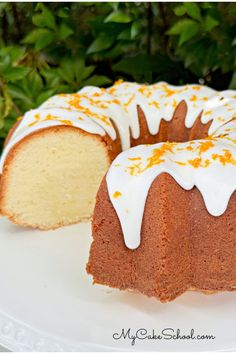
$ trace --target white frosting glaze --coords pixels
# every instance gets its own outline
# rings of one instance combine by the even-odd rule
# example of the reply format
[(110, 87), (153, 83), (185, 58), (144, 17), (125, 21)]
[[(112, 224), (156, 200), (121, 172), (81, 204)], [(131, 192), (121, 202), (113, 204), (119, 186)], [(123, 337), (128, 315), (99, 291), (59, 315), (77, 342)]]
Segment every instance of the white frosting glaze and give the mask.
[[(236, 122), (231, 120), (236, 114), (236, 92), (231, 90), (219, 92), (204, 86), (196, 85), (173, 86), (163, 82), (152, 85), (141, 85), (135, 83), (119, 82), (107, 89), (87, 86), (75, 94), (64, 94), (53, 96), (38, 108), (27, 112), (14, 132), (3, 152), (0, 163), (0, 168), (2, 172), (6, 157), (11, 148), (23, 138), (36, 130), (52, 126), (65, 125), (70, 125), (80, 128), (85, 131), (103, 136), (107, 133), (113, 140), (117, 139), (115, 125), (120, 136), (123, 152), (113, 162), (106, 177), (110, 199), (119, 217), (127, 247), (134, 249), (140, 244), (140, 237), (143, 214), (146, 200), (150, 186), (156, 177), (163, 172), (169, 173), (184, 189), (189, 190), (195, 186), (199, 189), (204, 199), (208, 212), (216, 216), (221, 215), (226, 210), (230, 196), (236, 189)], [(201, 120), (204, 124), (213, 120), (208, 132), (210, 138), (183, 143), (161, 143), (150, 146), (140, 146), (127, 150), (130, 146), (130, 130), (134, 139), (139, 138), (140, 132), (137, 110), (137, 104), (141, 107), (146, 117), (148, 128), (151, 134), (158, 134), (161, 118), (170, 122), (177, 106), (183, 99), (187, 104), (187, 113), (184, 124), (188, 128), (192, 127), (197, 117), (202, 111)]]
[[(225, 92), (225, 103), (219, 102), (220, 94), (210, 88), (199, 85), (174, 86), (161, 82), (150, 86), (133, 83), (123, 82), (117, 82), (116, 84), (106, 89), (89, 86), (83, 88), (75, 94), (62, 94), (54, 96), (49, 99), (38, 108), (30, 111), (26, 113), (11, 138), (3, 152), (0, 162), (0, 170), (2, 171), (5, 159), (10, 149), (25, 136), (39, 129), (59, 125), (72, 125), (94, 134), (98, 134), (102, 136), (108, 134), (114, 141), (116, 138), (116, 131), (111, 121), (113, 121), (119, 133), (121, 141), (122, 149), (125, 150), (130, 147), (130, 130), (134, 138), (138, 138), (140, 134), (140, 130), (137, 112), (137, 105), (141, 106), (145, 114), (147, 120), (148, 128), (151, 134), (157, 134), (161, 119), (170, 121), (177, 105), (180, 101), (185, 100), (188, 104), (188, 110), (185, 123), (187, 127), (191, 127), (196, 117), (201, 111), (204, 105), (210, 109), (212, 105), (222, 107), (224, 115), (223, 119), (226, 121), (232, 116), (232, 112), (227, 110), (224, 105), (227, 101), (230, 105), (230, 91)], [(222, 122), (215, 119), (211, 129), (215, 130)], [(203, 115), (201, 120), (205, 123), (211, 119), (211, 115)]]
[[(168, 88), (167, 92), (171, 97), (167, 100), (167, 95), (156, 91), (151, 97), (155, 97), (155, 101), (160, 103), (161, 114), (157, 117), (151, 112), (152, 120), (140, 97), (139, 104), (145, 113), (150, 131), (156, 134), (160, 121), (160, 116), (167, 120), (173, 116), (174, 110), (170, 103), (179, 102), (184, 99), (187, 104), (188, 110), (185, 123), (187, 127), (192, 127), (199, 114), (203, 111), (201, 118), (202, 123), (212, 122), (208, 132), (210, 136), (206, 139), (190, 141), (185, 143), (171, 143), (165, 142), (152, 145), (141, 145), (130, 149), (120, 154), (113, 162), (106, 176), (109, 196), (120, 220), (126, 246), (132, 250), (139, 246), (144, 209), (147, 196), (152, 183), (159, 174), (165, 172), (170, 174), (182, 188), (189, 190), (196, 186), (202, 194), (208, 212), (214, 216), (218, 216), (224, 213), (232, 194), (236, 189), (236, 121), (231, 119), (236, 117), (236, 91), (228, 91), (218, 92), (206, 87), (194, 85), (176, 87), (164, 84)], [(136, 120), (133, 128), (136, 133)], [(168, 102), (167, 108), (162, 107)], [(174, 90), (173, 94), (168, 90)], [(156, 86), (160, 87), (161, 83)]]

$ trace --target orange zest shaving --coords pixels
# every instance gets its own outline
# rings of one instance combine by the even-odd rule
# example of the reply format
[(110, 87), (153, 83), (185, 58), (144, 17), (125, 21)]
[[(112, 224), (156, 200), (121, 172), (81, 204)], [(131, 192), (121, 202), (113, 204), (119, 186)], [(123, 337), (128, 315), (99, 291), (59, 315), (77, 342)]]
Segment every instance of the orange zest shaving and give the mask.
[(146, 85), (141, 85), (139, 89), (137, 90), (147, 98), (149, 98), (152, 94), (152, 90)]
[(165, 97), (169, 97), (176, 93), (176, 90), (172, 90), (168, 88), (165, 88)]
[(202, 162), (202, 158), (197, 157), (197, 158), (190, 160), (188, 160), (189, 164), (193, 166), (195, 168), (196, 168), (200, 167)]
[[(101, 121), (105, 124), (109, 126), (111, 125), (109, 118), (110, 117), (104, 116), (106, 115), (101, 115), (91, 111), (90, 109), (83, 106), (80, 103), (81, 96), (78, 94), (71, 94), (69, 99), (68, 104), (77, 109), (80, 110), (81, 113), (83, 113), (89, 117), (94, 118)], [(90, 100), (92, 100), (91, 98)]]
[(190, 160), (188, 160), (188, 163), (195, 168), (204, 167), (205, 167), (209, 166), (210, 162), (209, 159), (203, 160), (202, 158), (198, 157), (197, 158)]
[(192, 89), (195, 90), (199, 91), (201, 88), (201, 86), (195, 85), (197, 86), (192, 86)]
[(73, 126), (73, 123), (71, 121), (67, 120), (59, 119), (60, 122), (67, 125)]
[(212, 114), (212, 111), (210, 110), (207, 111), (206, 112), (205, 110), (204, 115), (208, 115)]
[(196, 95), (192, 95), (190, 99), (190, 101), (195, 101), (193, 102), (197, 101), (197, 96)]
[(199, 152), (199, 154), (200, 154), (207, 151), (211, 148), (215, 146), (214, 145), (213, 141), (209, 140), (205, 140), (207, 141), (200, 141), (199, 144), (198, 148), (197, 148)]
[(152, 101), (148, 104), (151, 105), (155, 106), (158, 110), (160, 108), (159, 103), (156, 101)]
[(173, 104), (172, 102), (172, 107), (174, 108), (178, 107), (176, 106), (178, 105), (176, 100), (174, 98)]
[(219, 155), (221, 154), (212, 154), (212, 159), (215, 160), (219, 160), (220, 163), (224, 165), (229, 164), (231, 164), (236, 165), (236, 161), (233, 157), (231, 153), (228, 149), (223, 149), (224, 153), (225, 154)]
[(35, 121), (33, 121), (33, 122), (29, 124), (29, 126), (33, 126), (39, 122), (41, 118), (40, 115), (41, 114), (36, 114), (34, 115)]
[(131, 161), (134, 161), (141, 160), (141, 157), (136, 157), (132, 158), (127, 158)]
[(113, 194), (113, 198), (117, 199), (117, 198), (121, 197), (122, 193), (118, 191), (115, 191)]
[(186, 163), (185, 162), (177, 161), (173, 160), (173, 162), (181, 166), (186, 166)]
[(141, 162), (137, 164), (134, 164), (128, 167), (127, 170), (129, 171), (130, 175), (137, 175), (143, 172), (145, 170), (142, 170), (141, 166)]
[(128, 105), (129, 106), (134, 99), (135, 97), (134, 93), (124, 105), (124, 106), (126, 109)]

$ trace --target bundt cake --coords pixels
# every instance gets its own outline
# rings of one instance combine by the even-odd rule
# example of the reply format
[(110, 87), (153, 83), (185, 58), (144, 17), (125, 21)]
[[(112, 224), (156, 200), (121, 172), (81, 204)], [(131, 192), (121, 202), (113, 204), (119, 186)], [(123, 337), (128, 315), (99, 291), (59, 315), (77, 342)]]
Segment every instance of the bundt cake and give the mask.
[[(141, 136), (139, 143), (156, 140), (156, 144), (139, 145), (119, 154), (111, 165), (99, 188), (93, 218), (93, 238), (87, 270), (93, 276), (94, 282), (125, 290), (129, 289), (138, 291), (146, 295), (155, 297), (163, 302), (170, 301), (188, 290), (211, 292), (236, 290), (236, 119), (236, 91), (217, 92), (202, 86), (189, 86), (175, 87), (162, 83), (151, 86), (139, 86), (136, 91), (135, 86), (125, 83), (118, 86), (118, 92), (125, 92), (128, 101), (134, 92), (135, 107), (139, 108), (140, 132), (135, 108), (130, 118), (131, 131), (136, 137)], [(156, 108), (155, 113), (149, 106)]]
[[(0, 162), (1, 177), (0, 196), (0, 212), (17, 224), (45, 229), (55, 228), (90, 218), (95, 202), (95, 197), (102, 178), (113, 160), (121, 151), (137, 145), (171, 141), (176, 143), (210, 136), (233, 117), (233, 91), (227, 91), (221, 93), (200, 85), (172, 86), (162, 82), (150, 86), (118, 81), (115, 85), (106, 89), (94, 87), (86, 87), (74, 94), (62, 94), (54, 96), (37, 108), (29, 111), (20, 119), (9, 134)], [(180, 161), (178, 166), (186, 171), (187, 167), (182, 166)], [(176, 144), (175, 153), (181, 147)], [(140, 161), (133, 161), (135, 165), (139, 165)], [(117, 198), (118, 204), (123, 198)], [(203, 169), (200, 162), (199, 170)], [(191, 166), (188, 171), (196, 167)], [(179, 155), (184, 154), (180, 150)], [(169, 149), (169, 145), (164, 145)]]

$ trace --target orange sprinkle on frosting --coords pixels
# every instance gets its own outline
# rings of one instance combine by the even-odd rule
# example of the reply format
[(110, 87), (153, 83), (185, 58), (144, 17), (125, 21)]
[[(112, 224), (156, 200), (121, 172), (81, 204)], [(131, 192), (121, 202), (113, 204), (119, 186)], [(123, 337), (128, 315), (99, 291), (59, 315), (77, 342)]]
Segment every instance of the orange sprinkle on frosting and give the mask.
[(176, 100), (174, 98), (173, 104), (172, 102), (172, 107), (174, 108), (178, 107), (176, 106), (178, 105)]
[(211, 148), (215, 146), (215, 145), (211, 140), (207, 140), (205, 141), (201, 141), (199, 142), (198, 151), (199, 149), (199, 154), (200, 154), (207, 151)]
[(181, 166), (186, 166), (186, 163), (185, 162), (177, 161), (173, 160), (173, 162)]
[(127, 158), (131, 161), (141, 160), (141, 157), (136, 157), (132, 158)]
[(166, 92), (165, 97), (169, 97), (176, 93), (176, 91), (174, 90), (168, 89), (170, 88), (165, 88), (165, 94)]
[(149, 98), (152, 94), (152, 90), (147, 85), (143, 85), (137, 90), (147, 98)]
[(200, 167), (202, 162), (202, 158), (197, 157), (197, 158), (190, 160), (188, 160), (189, 164), (193, 166), (195, 168), (196, 168)]
[(190, 99), (190, 101), (194, 101), (193, 102), (197, 101), (197, 96), (196, 95), (192, 95)]
[(118, 198), (122, 196), (122, 193), (118, 191), (115, 191), (113, 194), (113, 198), (117, 199)]
[(34, 115), (35, 121), (33, 121), (33, 122), (29, 124), (29, 126), (33, 126), (39, 122), (41, 118), (40, 116), (41, 115), (37, 113), (37, 114)]
[(188, 163), (195, 168), (204, 167), (204, 168), (210, 165), (210, 160), (208, 159), (203, 160), (202, 158), (198, 157), (197, 158), (190, 160), (188, 160)]
[(130, 105), (133, 100), (134, 100), (135, 96), (134, 93), (125, 104), (124, 103), (125, 108)]
[(195, 90), (199, 91), (201, 88), (201, 86), (199, 86), (195, 85), (197, 86), (192, 86), (192, 89)]
[[(69, 99), (68, 104), (75, 108), (79, 110), (90, 118), (93, 118), (102, 121), (105, 125), (110, 126), (111, 124), (109, 117), (106, 116), (101, 114), (98, 114), (94, 112), (89, 108), (85, 107), (80, 103), (81, 99), (81, 95), (77, 94), (71, 94)], [(98, 108), (102, 108), (96, 103), (100, 103), (101, 101), (96, 102), (95, 100), (90, 99), (90, 103), (94, 105), (96, 108), (96, 104)]]
[(73, 126), (73, 123), (71, 121), (67, 120), (60, 119), (59, 121), (64, 124), (68, 125)]
[(212, 114), (212, 111), (210, 110), (207, 111), (206, 112), (205, 110), (204, 115), (208, 115)]
[(215, 160), (219, 160), (219, 161), (222, 165), (231, 164), (236, 165), (236, 161), (233, 157), (231, 153), (228, 149), (223, 149), (224, 153), (225, 154), (219, 155), (221, 154), (212, 154), (212, 159)]
[(151, 105), (155, 106), (158, 110), (160, 107), (160, 106), (158, 102), (156, 101), (152, 101), (148, 104)]

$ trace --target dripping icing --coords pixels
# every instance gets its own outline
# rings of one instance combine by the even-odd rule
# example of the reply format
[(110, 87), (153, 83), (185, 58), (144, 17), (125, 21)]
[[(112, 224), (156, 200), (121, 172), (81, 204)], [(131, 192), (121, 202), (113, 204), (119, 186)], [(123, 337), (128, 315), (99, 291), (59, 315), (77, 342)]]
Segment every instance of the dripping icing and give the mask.
[[(221, 93), (217, 92), (210, 88), (199, 85), (193, 85), (175, 86), (162, 82), (148, 86), (135, 83), (123, 82), (119, 81), (112, 86), (106, 89), (89, 86), (85, 87), (74, 94), (61, 94), (51, 97), (38, 108), (27, 112), (24, 116), (4, 150), (0, 163), (0, 169), (2, 170), (5, 159), (10, 149), (25, 136), (39, 129), (59, 125), (71, 125), (82, 129), (93, 134), (98, 134), (102, 136), (108, 134), (114, 141), (116, 138), (116, 132), (112, 123), (113, 121), (121, 139), (122, 150), (127, 150), (130, 146), (130, 129), (132, 134), (133, 138), (137, 139), (140, 135), (140, 130), (137, 109), (137, 104), (141, 107), (146, 117), (148, 129), (151, 134), (157, 134), (162, 117), (167, 121), (171, 120), (177, 104), (183, 100), (187, 101), (188, 109), (185, 121), (186, 127), (191, 127), (205, 105), (210, 109), (212, 105), (224, 105), (220, 101)], [(209, 132), (210, 134), (223, 123), (219, 121), (215, 118)], [(224, 104), (228, 104), (228, 109), (233, 109), (230, 105), (230, 96), (234, 91), (225, 91), (224, 96), (229, 96)], [(223, 106), (223, 113), (225, 113), (224, 120), (227, 121), (228, 117), (232, 117), (232, 112), (228, 110)], [(201, 118), (203, 123), (210, 121), (214, 115), (206, 115)], [(45, 119), (45, 115), (50, 115), (56, 119)]]
[[(115, 123), (120, 137), (123, 151), (130, 147), (130, 130), (134, 139), (140, 137), (140, 130), (137, 109), (137, 104), (141, 107), (145, 115), (149, 132), (157, 135), (161, 119), (168, 121), (172, 119), (177, 104), (184, 100), (187, 104), (187, 114), (185, 120), (185, 126), (190, 129), (201, 112), (201, 122), (205, 124), (212, 121), (208, 133), (212, 138), (184, 143), (175, 144), (161, 143), (143, 147), (139, 146), (126, 151), (115, 159), (106, 177), (110, 198), (120, 219), (127, 248), (137, 248), (140, 242), (140, 233), (145, 202), (150, 187), (154, 179), (162, 172), (168, 172), (184, 189), (188, 190), (196, 186), (202, 194), (208, 211), (213, 215), (218, 216), (226, 210), (230, 196), (236, 188), (235, 161), (236, 123), (231, 119), (235, 117), (236, 107), (236, 92), (231, 90), (219, 92), (205, 86), (195, 85), (173, 86), (163, 82), (148, 86), (125, 82), (119, 82), (109, 88), (105, 89), (89, 86), (84, 88), (75, 94), (62, 94), (51, 97), (37, 109), (27, 112), (14, 132), (2, 155), (0, 165), (1, 171), (6, 157), (11, 148), (24, 137), (39, 129), (60, 125), (71, 125), (82, 129), (93, 134), (103, 135), (108, 134), (114, 141), (117, 134), (111, 121)], [(153, 155), (153, 149), (159, 149), (159, 156), (156, 156), (158, 164), (154, 164), (148, 168), (142, 165)], [(202, 142), (208, 143), (203, 147)]]
[[(140, 238), (142, 222), (146, 199), (150, 188), (156, 177), (162, 173), (169, 173), (183, 189), (189, 190), (196, 186), (202, 195), (207, 209), (210, 214), (214, 216), (221, 216), (225, 211), (232, 193), (236, 190), (236, 123), (232, 121), (220, 127), (216, 132), (216, 136), (211, 136), (205, 139), (186, 142), (187, 143), (160, 143), (152, 145), (141, 145), (130, 149), (120, 154), (113, 162), (107, 174), (106, 178), (109, 196), (120, 220), (126, 246), (131, 249), (137, 248), (140, 244)], [(115, 199), (112, 194), (115, 189), (120, 191), (120, 198)]]

